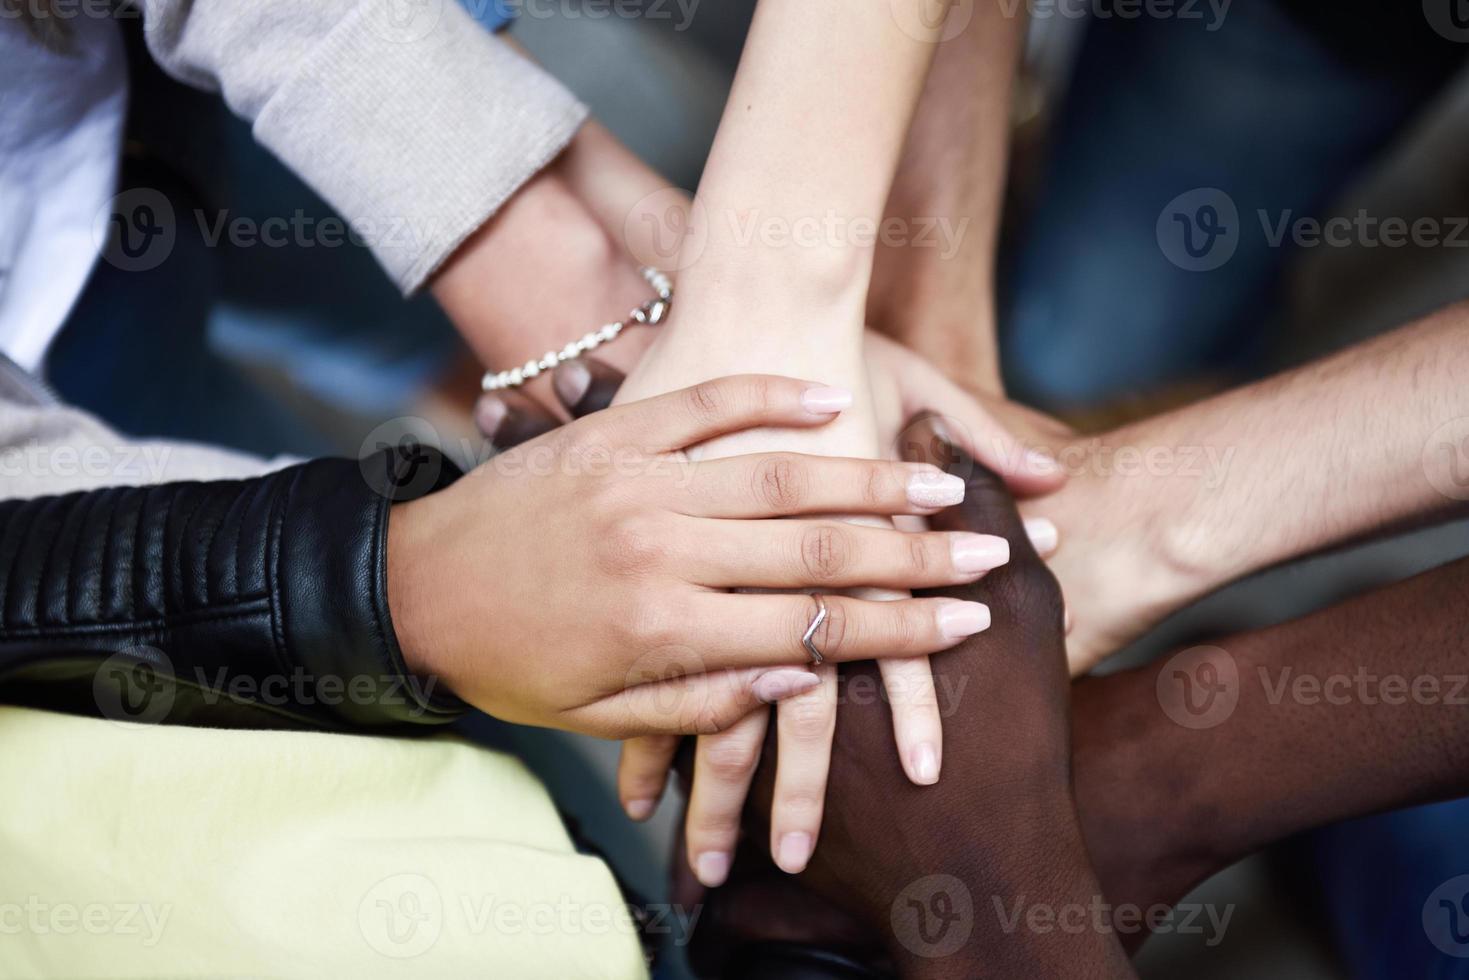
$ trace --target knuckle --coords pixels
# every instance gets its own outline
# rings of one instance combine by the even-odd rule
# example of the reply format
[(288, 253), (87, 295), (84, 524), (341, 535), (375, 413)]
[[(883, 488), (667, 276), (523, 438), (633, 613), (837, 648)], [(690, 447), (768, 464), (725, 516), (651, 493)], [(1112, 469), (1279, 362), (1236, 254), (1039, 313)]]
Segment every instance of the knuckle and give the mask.
[(643, 576), (661, 564), (665, 557), (665, 548), (660, 536), (649, 520), (635, 516), (622, 516), (611, 521), (603, 533), (596, 549), (596, 558), (599, 568), (606, 573), (618, 576)]
[[(628, 603), (624, 616), (621, 621), (622, 639), (631, 645), (651, 650), (674, 646), (677, 639), (675, 625), (664, 603), (653, 589), (645, 589), (634, 595)], [(673, 679), (684, 675), (676, 663), (665, 666), (662, 679)]]
[(812, 819), (820, 815), (823, 809), (824, 801), (820, 792), (807, 787), (794, 789), (784, 789), (776, 801), (774, 809), (780, 813), (782, 820), (801, 825), (818, 822)]
[(801, 541), (801, 553), (803, 566), (811, 582), (819, 584), (837, 579), (849, 566), (852, 554), (851, 544), (847, 531), (830, 524), (818, 524), (803, 530)]
[(849, 607), (845, 601), (834, 601), (828, 597), (826, 601), (827, 615), (814, 637), (823, 656), (841, 658), (854, 639)]
[(728, 400), (720, 385), (714, 381), (705, 381), (688, 388), (685, 397), (686, 408), (692, 418), (699, 424), (709, 424), (718, 420), (724, 413), (726, 404)]
[(892, 620), (892, 635), (890, 639), (893, 649), (897, 651), (908, 651), (917, 649), (923, 640), (931, 631), (930, 626), (931, 618), (925, 604), (909, 600), (894, 604), (898, 607)]
[(878, 510), (883, 509), (890, 497), (891, 480), (887, 468), (879, 464), (869, 466), (863, 490), (863, 502), (871, 509)]
[(758, 761), (759, 753), (758, 743), (739, 739), (711, 739), (705, 748), (705, 760), (709, 772), (716, 778), (722, 781), (744, 781), (753, 771)]
[(755, 485), (757, 499), (771, 510), (778, 513), (788, 513), (797, 509), (805, 496), (807, 481), (802, 468), (789, 455), (776, 455), (762, 460), (756, 468)]
[(916, 576), (925, 576), (929, 570), (931, 562), (931, 549), (934, 545), (933, 539), (925, 535), (909, 535), (908, 543), (910, 572)]
[(829, 741), (834, 731), (834, 715), (825, 702), (796, 698), (783, 703), (779, 709), (779, 726), (782, 734), (798, 743), (807, 744)]

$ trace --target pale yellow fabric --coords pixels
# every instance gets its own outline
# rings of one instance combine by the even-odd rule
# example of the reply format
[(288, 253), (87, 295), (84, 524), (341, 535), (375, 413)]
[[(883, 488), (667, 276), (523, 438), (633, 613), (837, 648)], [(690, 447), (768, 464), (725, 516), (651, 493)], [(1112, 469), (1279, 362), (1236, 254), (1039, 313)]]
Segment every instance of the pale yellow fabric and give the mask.
[(575, 853), (542, 785), (516, 759), (448, 738), (417, 740), (310, 733), (249, 732), (142, 726), (0, 706), (0, 977), (104, 977), (503, 978), (514, 980), (646, 977), (646, 971), (617, 887), (604, 863)]

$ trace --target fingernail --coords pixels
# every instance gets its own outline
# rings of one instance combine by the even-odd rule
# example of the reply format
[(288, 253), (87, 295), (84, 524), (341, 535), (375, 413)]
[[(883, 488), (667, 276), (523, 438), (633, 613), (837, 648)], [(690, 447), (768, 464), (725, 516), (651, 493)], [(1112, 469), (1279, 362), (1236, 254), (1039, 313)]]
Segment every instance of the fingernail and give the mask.
[(489, 395), (480, 398), (476, 404), (475, 411), (475, 423), (480, 432), (487, 438), (493, 441), (498, 429), (508, 414), (508, 407), (502, 399), (493, 395)]
[(1044, 450), (1036, 448), (1030, 448), (1025, 455), (1025, 463), (1032, 472), (1043, 475), (1047, 475), (1055, 471), (1058, 465), (1056, 458)]
[(585, 395), (592, 381), (591, 373), (586, 365), (576, 360), (564, 362), (553, 374), (553, 388), (559, 400), (569, 409), (575, 407)]
[(913, 474), (909, 479), (906, 486), (907, 498), (914, 506), (924, 508), (938, 508), (952, 506), (964, 501), (965, 485), (963, 478), (936, 470), (925, 470)]
[(1033, 547), (1041, 557), (1045, 557), (1054, 552), (1058, 545), (1058, 529), (1053, 522), (1045, 518), (1026, 518), (1023, 523), (1027, 535)]
[(776, 863), (785, 872), (795, 874), (804, 870), (812, 854), (812, 839), (810, 834), (803, 832), (791, 832), (781, 836), (777, 850)]
[(1063, 605), (1063, 632), (1069, 635), (1073, 627), (1073, 619), (1069, 607)]
[(968, 574), (988, 571), (1006, 564), (1009, 560), (1010, 551), (1008, 541), (1002, 537), (966, 532), (956, 532), (950, 535), (951, 554), (954, 566), (958, 572)]
[(638, 799), (627, 801), (624, 805), (625, 811), (633, 821), (643, 821), (651, 815), (655, 806), (655, 801), (651, 799)]
[(723, 884), (728, 874), (730, 859), (728, 854), (720, 852), (707, 852), (698, 856), (695, 865), (695, 874), (699, 881), (707, 887), (716, 887)]
[(810, 388), (803, 392), (801, 399), (803, 408), (811, 414), (834, 414), (849, 408), (853, 403), (853, 395), (851, 391), (836, 387), (823, 386)]
[(921, 785), (930, 785), (938, 781), (939, 770), (937, 752), (931, 743), (925, 742), (920, 744), (914, 749), (912, 757), (912, 770), (914, 779)]
[(955, 600), (943, 603), (937, 614), (938, 624), (941, 632), (946, 638), (955, 639), (971, 636), (988, 628), (991, 620), (990, 611), (986, 604), (970, 601)]
[(807, 670), (794, 668), (783, 668), (764, 673), (755, 679), (751, 689), (756, 698), (765, 703), (772, 703), (810, 690), (819, 685), (820, 679), (817, 675)]

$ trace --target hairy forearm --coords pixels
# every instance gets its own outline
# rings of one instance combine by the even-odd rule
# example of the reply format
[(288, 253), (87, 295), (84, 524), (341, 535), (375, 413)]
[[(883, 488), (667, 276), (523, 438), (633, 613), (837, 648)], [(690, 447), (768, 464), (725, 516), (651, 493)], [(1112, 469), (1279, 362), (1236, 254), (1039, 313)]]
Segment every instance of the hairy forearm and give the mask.
[(1469, 427), (1469, 305), (1462, 304), (1333, 356), (1194, 405), (1061, 448), (1058, 456), (1073, 476), (1064, 491), (1029, 509), (1055, 520), (1066, 544), (1053, 562), (1081, 630), (1106, 622), (1106, 630), (1125, 640), (1128, 633), (1234, 579), (1285, 560), (1420, 519), (1449, 514), (1469, 499), (1469, 478), (1458, 472)]
[(1174, 901), (1200, 878), (1272, 842), (1323, 824), (1379, 811), (1465, 794), (1469, 784), (1469, 636), (1463, 628), (1462, 602), (1469, 591), (1469, 560), (1461, 560), (1290, 623), (1222, 640), (1216, 646), (1186, 650), (1143, 668), (1077, 684), (1073, 696), (1076, 790), (1087, 838), (1108, 896), (1112, 901)]
[(1002, 391), (995, 340), (994, 281), (995, 252), (1008, 157), (1012, 87), (1025, 33), (1024, 4), (1009, 11), (1003, 3), (988, 1), (952, 8), (912, 125), (884, 217), (893, 232), (879, 241), (868, 305), (868, 323), (940, 365), (960, 384), (995, 393)]

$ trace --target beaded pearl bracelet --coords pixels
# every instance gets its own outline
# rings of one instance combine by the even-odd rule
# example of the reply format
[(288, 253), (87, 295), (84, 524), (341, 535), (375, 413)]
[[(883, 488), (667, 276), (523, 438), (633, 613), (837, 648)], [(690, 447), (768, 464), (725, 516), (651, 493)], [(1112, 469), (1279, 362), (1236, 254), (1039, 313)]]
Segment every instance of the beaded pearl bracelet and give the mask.
[(615, 339), (629, 323), (657, 325), (666, 317), (673, 294), (671, 281), (667, 275), (656, 269), (646, 266), (639, 269), (642, 276), (657, 294), (635, 309), (623, 320), (607, 324), (558, 350), (548, 350), (541, 358), (529, 360), (522, 366), (497, 372), (486, 372), (482, 380), (482, 390), (487, 392), (517, 387), (542, 373)]

